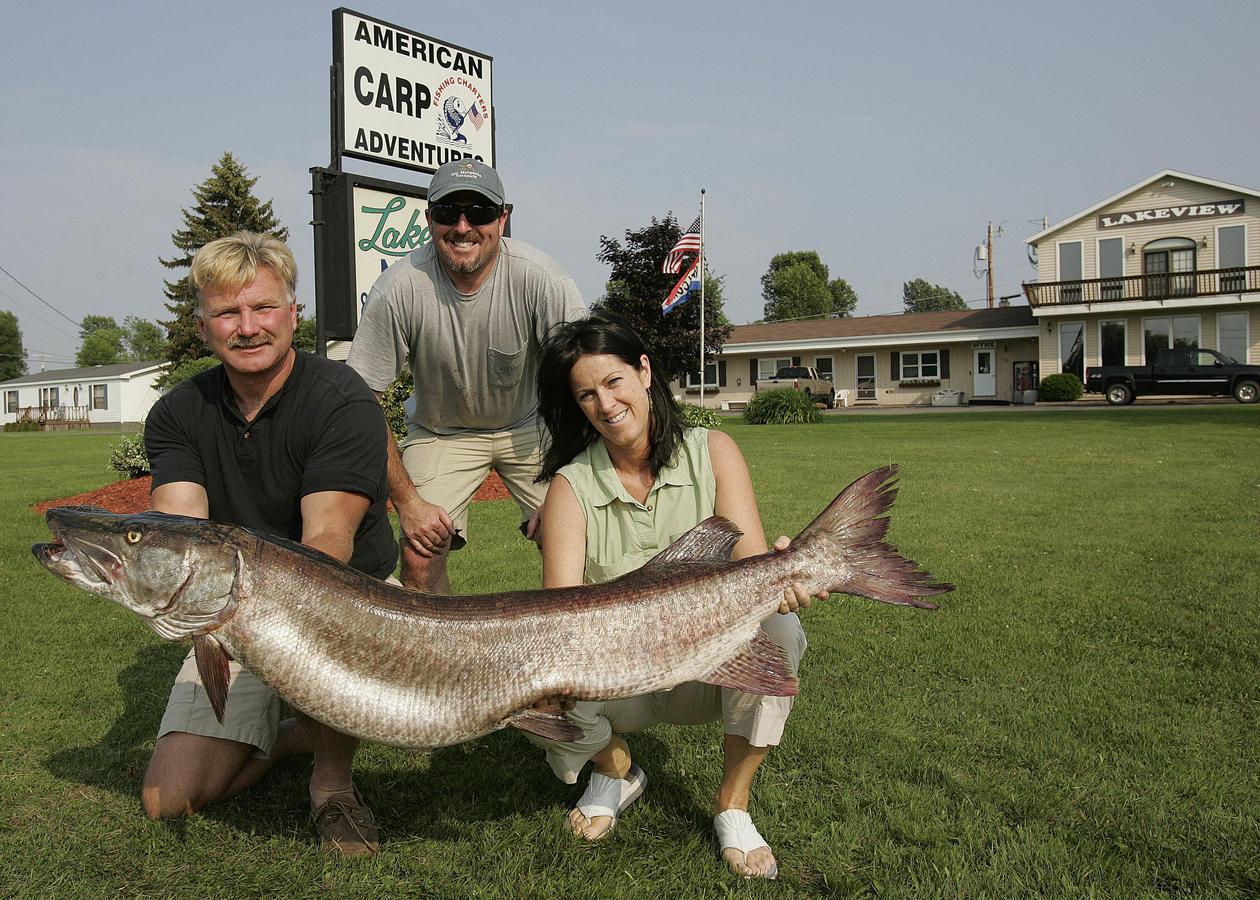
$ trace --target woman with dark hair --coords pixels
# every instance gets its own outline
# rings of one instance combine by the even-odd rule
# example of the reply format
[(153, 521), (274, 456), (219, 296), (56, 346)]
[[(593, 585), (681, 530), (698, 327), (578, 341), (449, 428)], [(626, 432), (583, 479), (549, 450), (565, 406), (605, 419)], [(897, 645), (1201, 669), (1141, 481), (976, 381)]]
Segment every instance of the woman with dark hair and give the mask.
[[(539, 521), (545, 588), (603, 582), (638, 568), (689, 529), (714, 513), (728, 518), (744, 533), (733, 552), (734, 560), (768, 551), (748, 470), (735, 441), (722, 432), (683, 427), (680, 412), (663, 379), (655, 378), (643, 341), (623, 320), (604, 313), (554, 328), (543, 347), (537, 379), (540, 414), (551, 439), (539, 479), (550, 483)], [(692, 681), (670, 690), (619, 701), (577, 703), (567, 716), (585, 732), (580, 740), (566, 744), (529, 736), (547, 751), (547, 761), (558, 778), (572, 784), (587, 761), (594, 762), (590, 782), (567, 820), (576, 835), (595, 841), (611, 831), (619, 814), (642, 793), (647, 778), (633, 760), (623, 735), (660, 722), (695, 724), (721, 719), (724, 723), (724, 775), (716, 795), (714, 825), (724, 860), (740, 876), (773, 878), (778, 873), (775, 857), (746, 812), (753, 778), (770, 747), (779, 743), (793, 698), (754, 695)], [(795, 610), (811, 601), (802, 589), (787, 590), (779, 612), (761, 626), (785, 650), (794, 673), (807, 644)], [(775, 547), (784, 550), (788, 539), (780, 538)]]

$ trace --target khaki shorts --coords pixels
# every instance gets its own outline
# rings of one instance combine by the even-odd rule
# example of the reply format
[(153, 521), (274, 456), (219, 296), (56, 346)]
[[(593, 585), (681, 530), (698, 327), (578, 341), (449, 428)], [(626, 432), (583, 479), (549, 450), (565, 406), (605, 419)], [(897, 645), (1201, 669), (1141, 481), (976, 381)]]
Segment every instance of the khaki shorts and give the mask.
[[(158, 731), (158, 739), (170, 732), (182, 732), (203, 736), (221, 738), (257, 747), (254, 758), (269, 758), (275, 743), (282, 714), (288, 706), (265, 684), (235, 660), (229, 662), (230, 679), (223, 724), (217, 720), (199, 676), (194, 651), (190, 650), (176, 677)], [(400, 585), (397, 579), (390, 575), (386, 583)]]
[(409, 436), (403, 448), (403, 462), (420, 496), (426, 501), (443, 507), (451, 518), (458, 533), (452, 541), (452, 549), (460, 549), (467, 540), (468, 507), (476, 492), (492, 469), (496, 470), (509, 492), (520, 508), (522, 524), (542, 505), (547, 485), (534, 483), (541, 466), (541, 440), (538, 426), (532, 424), (515, 430), (490, 433), (463, 433), (452, 435)]
[[(686, 682), (672, 689), (620, 700), (604, 701), (580, 701), (565, 716), (582, 730), (583, 736), (574, 742), (561, 742), (526, 733), (527, 738), (546, 752), (546, 759), (556, 777), (568, 784), (576, 783), (578, 774), (590, 758), (606, 746), (612, 735), (637, 732), (661, 722), (678, 725), (700, 724), (720, 720), (724, 722), (724, 733), (745, 738), (754, 747), (778, 746), (795, 698), (751, 694), (700, 682)], [(785, 650), (791, 671), (796, 674), (808, 643), (796, 613), (774, 615), (762, 622), (762, 630)]]

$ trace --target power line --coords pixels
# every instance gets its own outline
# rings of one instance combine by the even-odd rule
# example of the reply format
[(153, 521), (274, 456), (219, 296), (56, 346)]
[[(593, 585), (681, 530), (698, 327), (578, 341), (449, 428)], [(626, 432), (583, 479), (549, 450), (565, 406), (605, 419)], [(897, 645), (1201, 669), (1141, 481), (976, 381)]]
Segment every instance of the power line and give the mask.
[(51, 322), (34, 312), (23, 303), (2, 290), (0, 290), (0, 295), (7, 299), (21, 310), (24, 315), (29, 315), (59, 333), (73, 338), (77, 336), (66, 331), (63, 327)]
[(81, 324), (44, 299), (23, 283), (15, 276), (2, 266), (0, 266), (0, 272), (2, 272), (15, 282), (39, 301), (78, 328)]

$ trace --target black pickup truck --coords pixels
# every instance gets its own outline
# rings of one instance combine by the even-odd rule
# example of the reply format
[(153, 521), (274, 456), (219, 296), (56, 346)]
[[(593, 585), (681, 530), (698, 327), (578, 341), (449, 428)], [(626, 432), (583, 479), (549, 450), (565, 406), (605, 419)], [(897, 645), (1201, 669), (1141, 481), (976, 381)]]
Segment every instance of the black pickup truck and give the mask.
[(1159, 349), (1155, 364), (1146, 366), (1113, 366), (1091, 367), (1087, 370), (1085, 390), (1094, 393), (1103, 393), (1110, 405), (1123, 405), (1133, 402), (1136, 396), (1153, 394), (1232, 395), (1241, 403), (1253, 403), (1260, 399), (1260, 366), (1242, 364), (1230, 357), (1214, 350), (1195, 348)]

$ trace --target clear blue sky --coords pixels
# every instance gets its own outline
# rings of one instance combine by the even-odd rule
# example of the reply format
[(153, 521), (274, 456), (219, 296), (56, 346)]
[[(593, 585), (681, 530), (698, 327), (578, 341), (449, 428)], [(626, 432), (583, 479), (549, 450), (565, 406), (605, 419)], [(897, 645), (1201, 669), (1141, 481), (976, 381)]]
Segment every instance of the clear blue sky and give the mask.
[[(706, 247), (712, 270), (726, 278), (727, 312), (736, 323), (761, 317), (760, 277), (774, 252), (812, 248), (860, 294), (859, 315), (899, 312), (901, 282), (919, 276), (957, 290), (974, 305), (983, 303), (985, 282), (972, 276), (972, 254), (989, 221), (1006, 223), (995, 254), (998, 294), (1012, 294), (1033, 275), (1022, 240), (1039, 229), (1042, 215), (1055, 222), (1167, 167), (1247, 186), (1260, 186), (1255, 49), (1260, 7), (1254, 0), (1024, 4), (787, 2), (491, 3), (426, 4), (372, 0), (350, 8), (493, 56), (499, 168), (515, 207), (514, 234), (546, 250), (572, 272), (588, 301), (601, 296), (608, 270), (594, 259), (600, 234), (618, 236), (670, 211), (689, 223), (706, 188)], [(301, 269), (300, 300), (313, 306), (309, 166), (328, 164), (332, 6), (305, 2), (7, 3), (0, 35), (0, 265), (76, 322), (88, 313), (164, 319), (161, 266), (192, 190), (229, 149), (259, 178), (256, 188), (290, 229)], [(0, 307), (17, 313), (34, 370), (65, 366), (78, 347), (77, 328), (0, 273)], [(428, 177), (359, 164), (355, 170), (422, 183)]]

